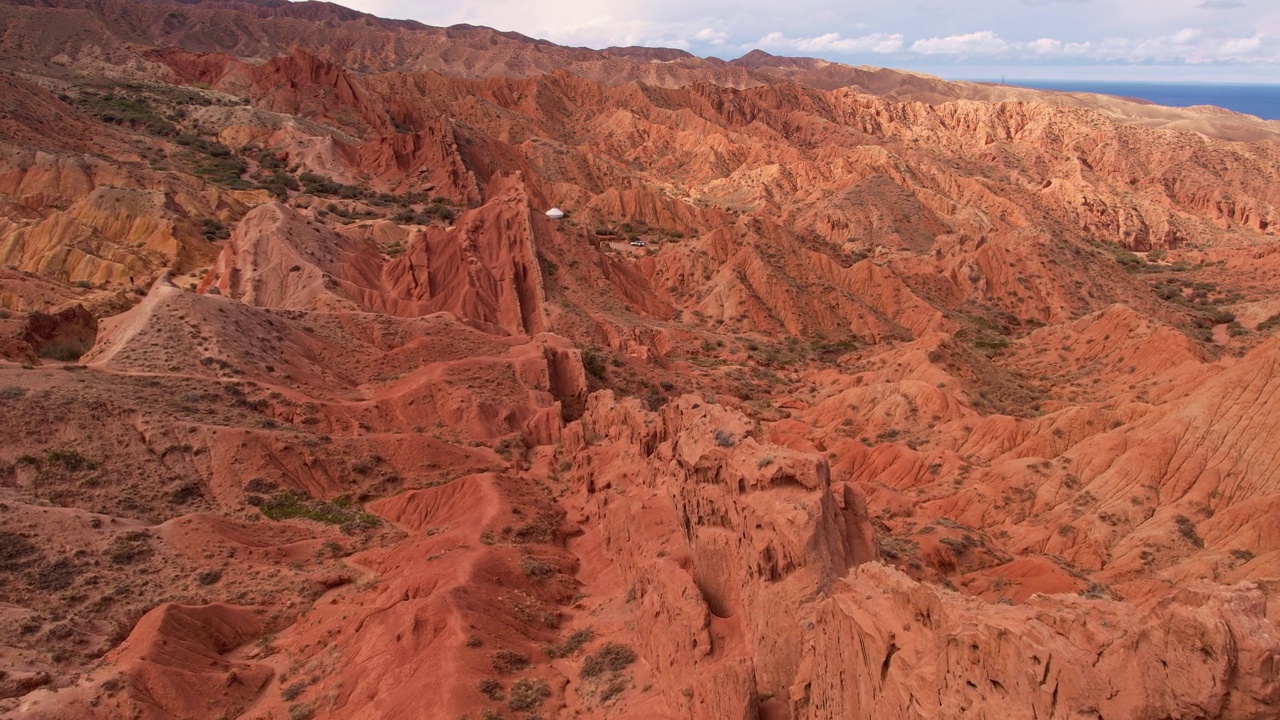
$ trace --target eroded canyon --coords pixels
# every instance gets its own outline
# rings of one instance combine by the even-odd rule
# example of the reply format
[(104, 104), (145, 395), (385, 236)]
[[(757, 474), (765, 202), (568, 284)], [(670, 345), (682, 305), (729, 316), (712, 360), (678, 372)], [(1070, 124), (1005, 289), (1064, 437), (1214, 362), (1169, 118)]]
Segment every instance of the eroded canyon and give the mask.
[(1280, 463), (1280, 210), (1280, 124), (1210, 108), (1170, 109), (1101, 96), (1039, 92), (753, 53), (730, 63), (651, 48), (573, 49), (489, 29), (384, 20), (321, 2), (4, 1), (0, 6), (0, 714), (17, 718), (940, 718), (1272, 718), (1280, 714)]

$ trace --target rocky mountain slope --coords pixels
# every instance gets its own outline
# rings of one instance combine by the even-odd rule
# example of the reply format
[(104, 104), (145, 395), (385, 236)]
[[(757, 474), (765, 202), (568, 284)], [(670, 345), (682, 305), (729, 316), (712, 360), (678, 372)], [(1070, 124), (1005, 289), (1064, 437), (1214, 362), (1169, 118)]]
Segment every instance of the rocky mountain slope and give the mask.
[(0, 2), (0, 690), (0, 716), (20, 718), (955, 718), (1273, 718), (1280, 712), (1280, 538), (1277, 534), (1280, 330), (1280, 124), (1209, 109), (1172, 110), (1111, 98), (946, 82), (913, 74), (753, 53), (729, 62), (646, 48), (573, 49), (494, 30), (383, 20), (323, 2)]

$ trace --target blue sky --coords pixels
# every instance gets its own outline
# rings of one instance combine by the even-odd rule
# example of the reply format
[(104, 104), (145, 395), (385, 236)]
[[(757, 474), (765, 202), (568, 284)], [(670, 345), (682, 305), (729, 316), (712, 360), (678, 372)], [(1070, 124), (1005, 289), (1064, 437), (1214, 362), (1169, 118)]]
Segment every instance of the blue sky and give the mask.
[(414, 2), (409, 0), (347, 0), (343, 4), (385, 17), (410, 18), (434, 25), (468, 23), (515, 31), (561, 44), (600, 48), (612, 45), (644, 45), (682, 48), (699, 55), (733, 59), (756, 47), (779, 55), (803, 55), (852, 64), (912, 69), (952, 78), (987, 78), (1263, 82), (1280, 83), (1280, 0), (845, 0), (613, 0), (463, 0)]

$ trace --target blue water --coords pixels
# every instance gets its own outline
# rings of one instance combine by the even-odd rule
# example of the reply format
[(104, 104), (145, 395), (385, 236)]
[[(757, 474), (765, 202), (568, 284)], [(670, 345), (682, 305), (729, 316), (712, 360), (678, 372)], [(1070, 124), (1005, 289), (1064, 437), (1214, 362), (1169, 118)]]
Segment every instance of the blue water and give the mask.
[(1146, 100), (1162, 106), (1181, 107), (1196, 105), (1212, 105), (1270, 120), (1280, 120), (1280, 85), (1185, 83), (1104, 82), (1043, 80), (1006, 80), (1006, 84), (1038, 89), (1098, 93)]

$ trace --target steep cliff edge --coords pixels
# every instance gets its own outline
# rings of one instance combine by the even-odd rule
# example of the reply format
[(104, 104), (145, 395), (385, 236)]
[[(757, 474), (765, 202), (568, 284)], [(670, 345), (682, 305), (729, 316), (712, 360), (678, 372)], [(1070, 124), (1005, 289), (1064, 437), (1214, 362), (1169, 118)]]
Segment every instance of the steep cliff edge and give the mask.
[(758, 442), (753, 423), (739, 414), (688, 395), (651, 414), (637, 404), (597, 393), (580, 422), (568, 427), (560, 453), (574, 460), (564, 476), (575, 490), (585, 526), (597, 527), (636, 604), (637, 633), (670, 710), (678, 717), (906, 718), (995, 717), (1267, 717), (1280, 707), (1280, 635), (1268, 617), (1265, 593), (1250, 582), (1227, 588), (1203, 582), (1146, 607), (1100, 598), (1035, 595), (1019, 605), (990, 604), (915, 581), (876, 561), (875, 532), (860, 492), (850, 485), (832, 483), (825, 457)]

